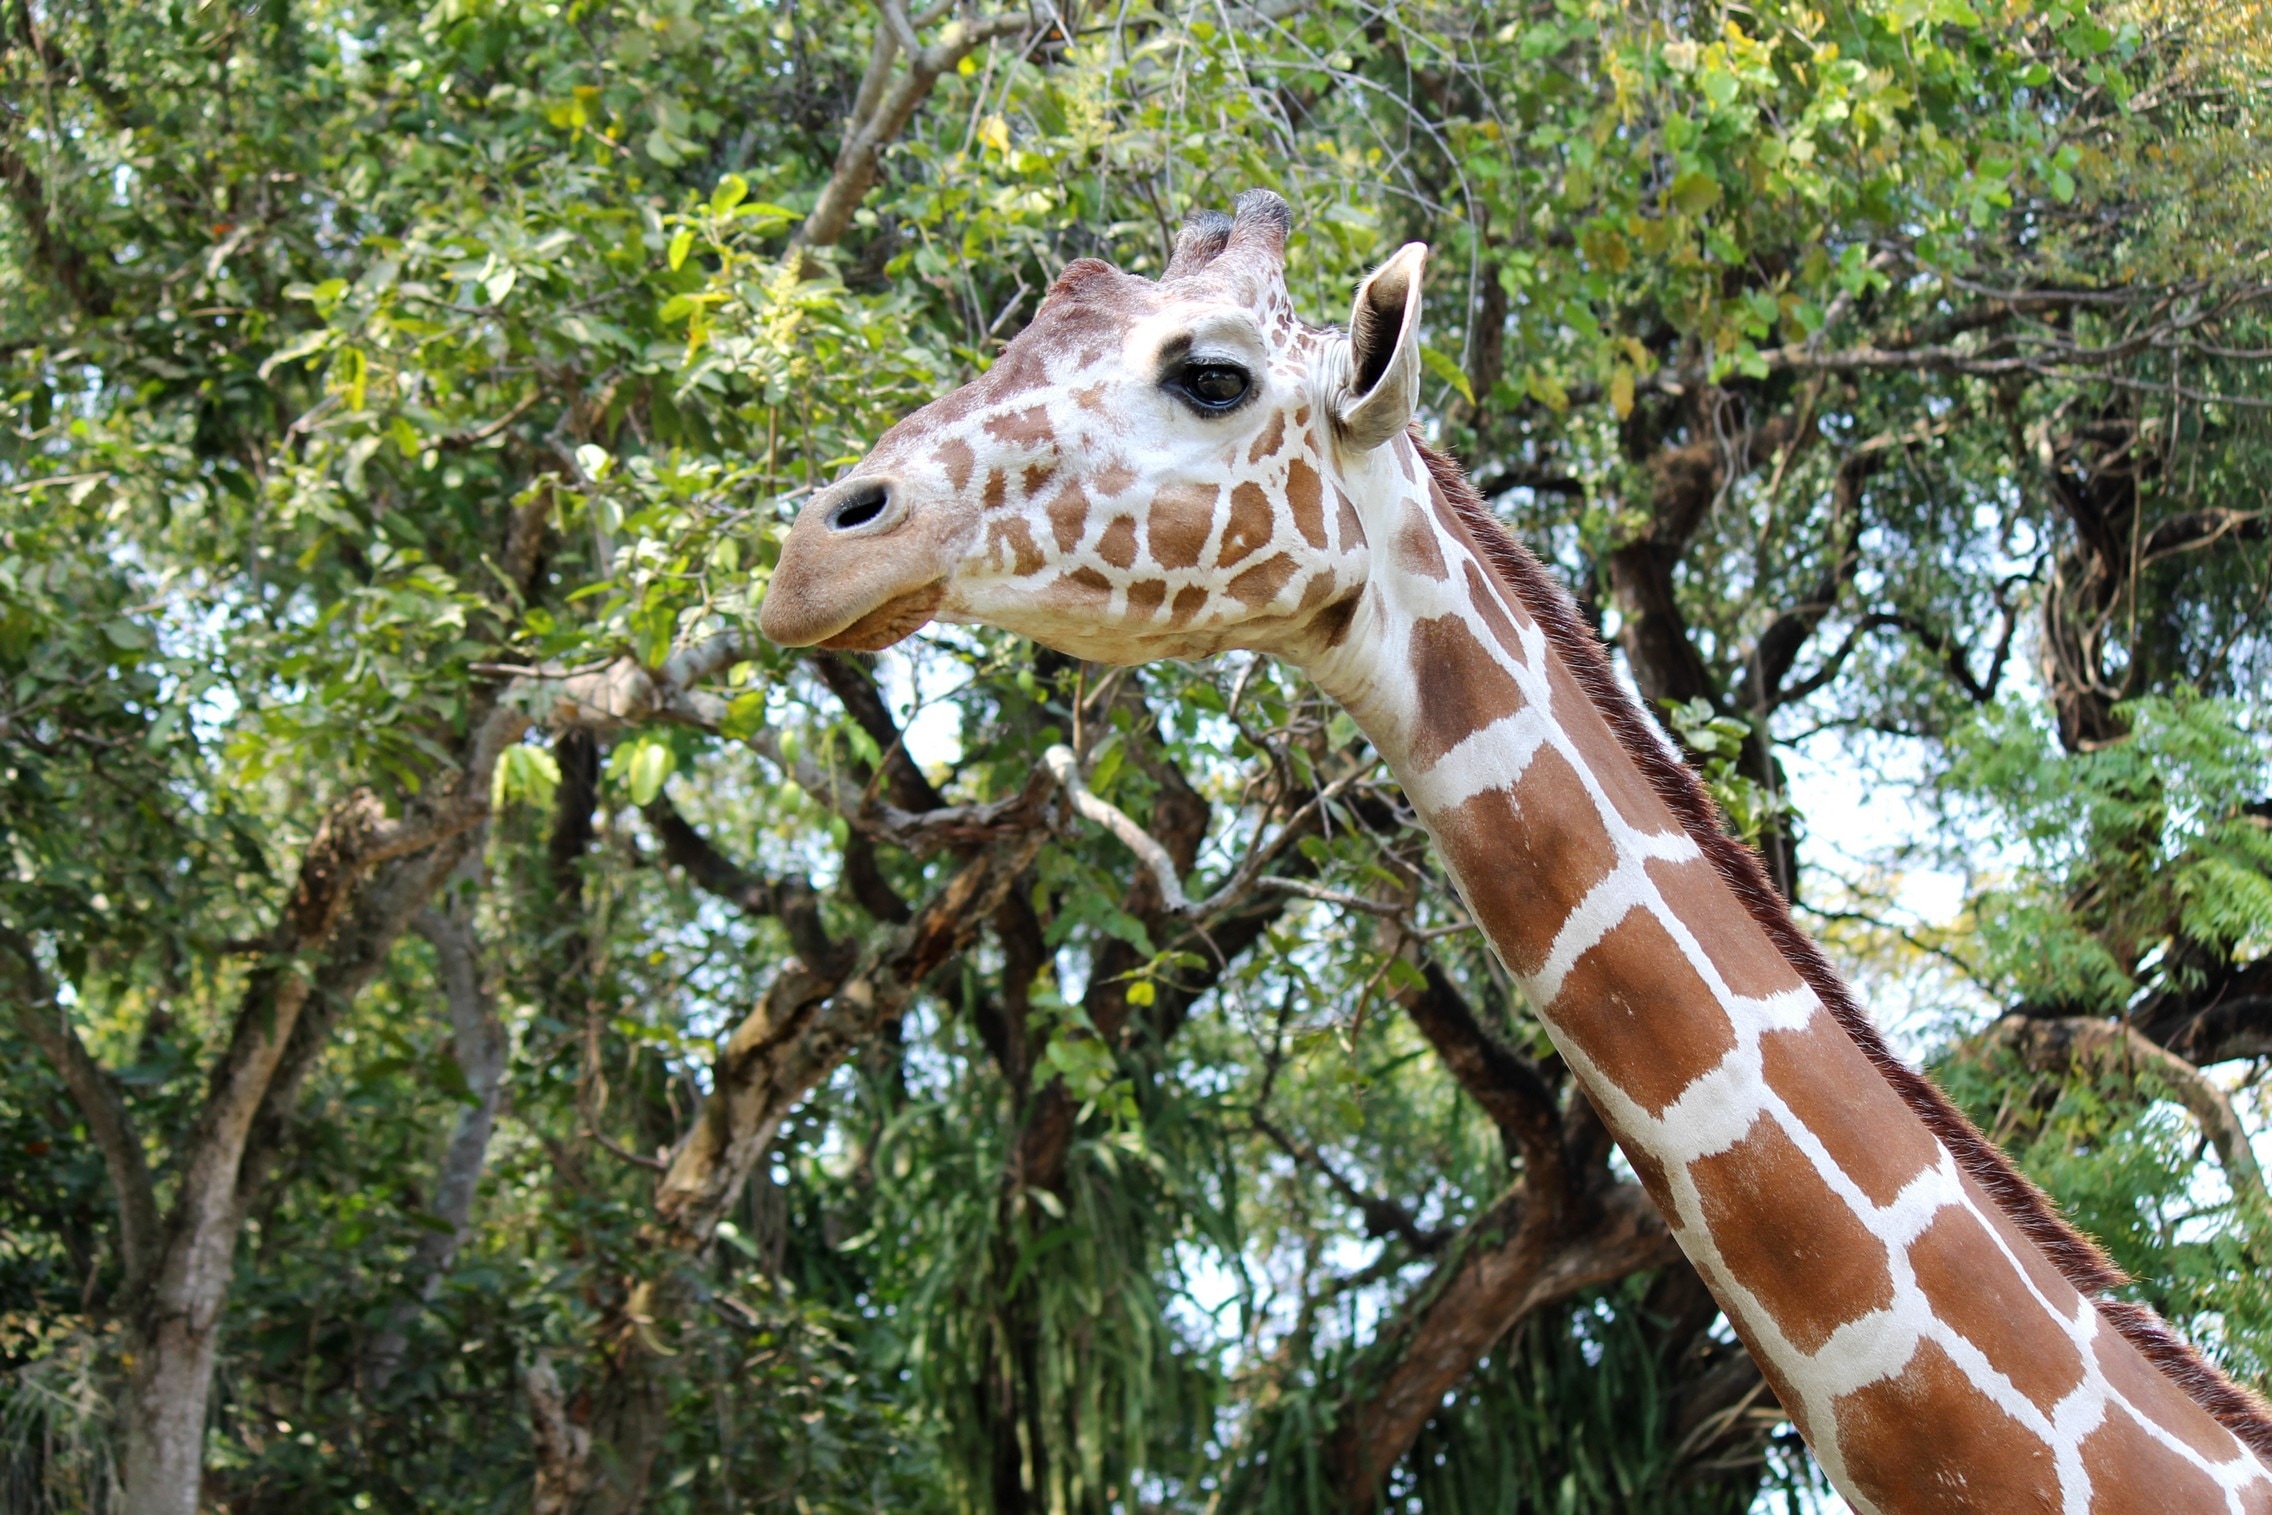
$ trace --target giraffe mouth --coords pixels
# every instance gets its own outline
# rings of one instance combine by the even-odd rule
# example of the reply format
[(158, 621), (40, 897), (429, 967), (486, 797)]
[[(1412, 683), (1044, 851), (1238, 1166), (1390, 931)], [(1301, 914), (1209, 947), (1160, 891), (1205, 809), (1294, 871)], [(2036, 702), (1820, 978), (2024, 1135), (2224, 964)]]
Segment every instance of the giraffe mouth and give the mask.
[(821, 640), (818, 645), (826, 649), (871, 652), (885, 649), (915, 632), (930, 621), (946, 597), (947, 583), (943, 577), (915, 590), (884, 601), (835, 634)]

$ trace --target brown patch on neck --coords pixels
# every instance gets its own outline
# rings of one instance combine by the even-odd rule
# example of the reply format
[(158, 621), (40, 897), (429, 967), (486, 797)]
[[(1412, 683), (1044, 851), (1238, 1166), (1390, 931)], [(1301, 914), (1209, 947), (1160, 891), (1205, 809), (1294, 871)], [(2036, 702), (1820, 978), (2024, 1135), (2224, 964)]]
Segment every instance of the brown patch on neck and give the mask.
[(1072, 552), (1084, 532), (1089, 509), (1087, 496), (1077, 481), (1069, 481), (1047, 507), (1047, 515), (1051, 524), (1053, 536), (1060, 552)]
[(2222, 1376), (2146, 1307), (2100, 1297), (2129, 1280), (2100, 1250), (2062, 1218), (2048, 1199), (1927, 1080), (1895, 1056), (1819, 946), (1795, 925), (1755, 853), (1726, 835), (1698, 778), (1671, 754), (1648, 719), (1617, 682), (1605, 652), (1582, 622), (1570, 597), (1488, 511), (1457, 464), (1416, 443), (1417, 451), (1468, 541), (1526, 611), (1543, 626), (1561, 662), (1610, 727), (1628, 759), (1696, 841), (1725, 885), (1836, 1019), (1843, 1032), (2024, 1238), (2156, 1369), (2261, 1458), (2272, 1463), (2272, 1412), (2254, 1395)]
[(1046, 404), (1035, 404), (1008, 415), (995, 417), (985, 422), (985, 430), (1006, 446), (1035, 447), (1053, 438), (1053, 431)]
[(1314, 548), (1324, 549), (1327, 545), (1323, 506), (1323, 488), (1320, 474), (1305, 459), (1298, 457), (1289, 462), (1286, 489), (1293, 521), (1304, 539)]
[(1705, 1222), (1731, 1278), (1756, 1297), (1799, 1353), (1818, 1352), (1839, 1327), (1892, 1304), (1895, 1298), (1888, 1248), (1832, 1189), (1815, 1165), (1775, 1120), (1762, 1114), (1733, 1146), (1689, 1164)]
[(1524, 701), (1518, 683), (1486, 650), (1463, 619), (1453, 614), (1415, 622), (1411, 636), (1408, 673), (1415, 685), (1429, 689), (1432, 695), (1422, 702), (1410, 738), (1410, 760), (1422, 772), (1434, 766), (1458, 743), (1520, 709)]
[(1367, 539), (1359, 516), (1353, 503), (1337, 484), (1334, 490), (1337, 506), (1337, 528), (1339, 535), (1339, 547), (1343, 552), (1366, 544)]
[(1402, 514), (1395, 541), (1398, 565), (1408, 571), (1440, 582), (1450, 576), (1434, 531), (1424, 513), (1415, 508), (1407, 508)]
[(2164, 1446), (2121, 1407), (2110, 1407), (2105, 1420), (2084, 1439), (2080, 1449), (2083, 1466), (2094, 1489), (2127, 1495), (2135, 1491), (2136, 1502), (2126, 1505), (2094, 1500), (2093, 1509), (2124, 1508), (2143, 1511), (2213, 1511), (2227, 1507), (2224, 1491), (2209, 1474), (2173, 1458)]
[(1636, 908), (1575, 961), (1548, 1010), (1557, 1026), (1615, 1085), (1654, 1116), (1659, 1116), (1698, 1078), (1715, 1069), (1738, 1044), (1733, 1025), (1656, 915)]
[(1212, 525), (1212, 517), (1220, 497), (1220, 486), (1211, 484), (1183, 484), (1163, 489), (1157, 494), (1145, 519), (1145, 534), (1152, 557), (1160, 567), (1168, 569), (1193, 568), (1199, 563)]
[(1124, 570), (1129, 569), (1135, 561), (1137, 547), (1134, 518), (1124, 515), (1115, 515), (1100, 538), (1097, 548), (1098, 555), (1110, 566)]
[(2050, 1512), (2062, 1507), (2052, 1449), (1976, 1388), (1941, 1347), (1927, 1340), (1900, 1375), (1875, 1382), (1836, 1402), (1837, 1446), (1863, 1496), (1885, 1509), (1904, 1511)]
[(1005, 547), (1010, 554), (1009, 569), (1020, 577), (1035, 573), (1045, 563), (1045, 558), (1022, 517), (996, 518), (989, 524), (986, 539), (990, 552)]
[(1244, 570), (1232, 578), (1225, 587), (1225, 593), (1250, 609), (1258, 609), (1273, 602), (1298, 570), (1298, 564), (1291, 555), (1280, 553)]
[[(1981, 1350), (1991, 1366), (2047, 1415), (2084, 1379), (2086, 1367), (2082, 1354), (2049, 1317), (2030, 1289), (2025, 1275), (2008, 1260), (1984, 1221), (1963, 1206), (1944, 1206), (1907, 1253), (1917, 1281), (1935, 1317)], [(2072, 1291), (2062, 1290), (2052, 1297), (2054, 1306), (2067, 1307)]]

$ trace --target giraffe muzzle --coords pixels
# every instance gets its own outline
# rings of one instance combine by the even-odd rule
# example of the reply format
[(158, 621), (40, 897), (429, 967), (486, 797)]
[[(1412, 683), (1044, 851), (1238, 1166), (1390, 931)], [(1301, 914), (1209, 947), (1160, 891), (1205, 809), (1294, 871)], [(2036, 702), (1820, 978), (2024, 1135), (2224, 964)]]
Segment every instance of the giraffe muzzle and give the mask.
[(911, 492), (889, 476), (866, 475), (840, 481), (808, 501), (786, 537), (760, 613), (760, 627), (768, 638), (783, 646), (822, 645), (837, 649), (878, 650), (912, 633), (928, 621), (945, 597), (947, 559), (938, 540), (939, 512), (917, 512)]

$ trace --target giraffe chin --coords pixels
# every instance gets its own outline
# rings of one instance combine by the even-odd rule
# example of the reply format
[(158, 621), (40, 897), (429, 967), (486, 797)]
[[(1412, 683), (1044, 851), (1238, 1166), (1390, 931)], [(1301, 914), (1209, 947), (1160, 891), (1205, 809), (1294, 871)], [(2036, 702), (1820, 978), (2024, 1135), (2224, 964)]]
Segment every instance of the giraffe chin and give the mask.
[(891, 646), (928, 624), (945, 598), (946, 584), (944, 578), (906, 594), (897, 596), (872, 609), (844, 629), (817, 644), (830, 650), (875, 652)]

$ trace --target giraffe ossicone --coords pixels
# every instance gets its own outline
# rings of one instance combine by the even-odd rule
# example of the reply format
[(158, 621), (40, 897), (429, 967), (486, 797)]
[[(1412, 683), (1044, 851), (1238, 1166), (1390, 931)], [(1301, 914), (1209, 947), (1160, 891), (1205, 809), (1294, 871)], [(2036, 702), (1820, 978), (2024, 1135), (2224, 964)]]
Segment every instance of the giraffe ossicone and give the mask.
[(998, 625), (1086, 659), (1123, 663), (1254, 648), (1295, 663), (1348, 709), (1413, 799), (1454, 882), (1831, 1479), (1857, 1508), (1892, 1515), (2205, 1511), (2272, 1515), (2272, 1419), (2142, 1312), (2099, 1299), (2120, 1277), (1926, 1082), (1894, 1061), (1824, 958), (1775, 901), (1754, 857), (1720, 834), (1696, 780), (1670, 758), (1557, 587), (1484, 511), (1459, 471), (1416, 441), (1422, 246), (1405, 246), (1359, 286), (1347, 333), (1307, 326), (1294, 314), (1282, 273), (1290, 216), (1277, 196), (1251, 191), (1232, 216), (1195, 215), (1156, 284), (1089, 259), (1071, 264), (989, 372), (896, 425), (848, 476), (809, 502), (790, 531), (760, 614), (764, 632), (783, 644), (884, 647), (934, 618)]

